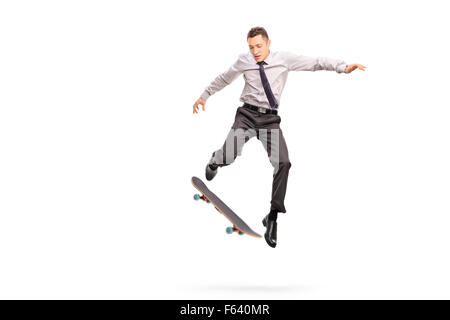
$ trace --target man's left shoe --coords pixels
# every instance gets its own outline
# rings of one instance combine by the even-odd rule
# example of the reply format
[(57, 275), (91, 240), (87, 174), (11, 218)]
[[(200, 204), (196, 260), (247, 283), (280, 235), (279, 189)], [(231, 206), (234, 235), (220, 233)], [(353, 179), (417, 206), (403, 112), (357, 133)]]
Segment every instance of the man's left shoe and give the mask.
[(264, 235), (266, 241), (270, 247), (275, 248), (277, 244), (277, 222), (269, 219), (269, 215), (267, 215), (262, 221), (265, 228), (266, 226), (266, 231)]
[(210, 181), (214, 178), (217, 173), (218, 169), (218, 166), (216, 165), (211, 164), (207, 164), (205, 170), (205, 175), (207, 180)]

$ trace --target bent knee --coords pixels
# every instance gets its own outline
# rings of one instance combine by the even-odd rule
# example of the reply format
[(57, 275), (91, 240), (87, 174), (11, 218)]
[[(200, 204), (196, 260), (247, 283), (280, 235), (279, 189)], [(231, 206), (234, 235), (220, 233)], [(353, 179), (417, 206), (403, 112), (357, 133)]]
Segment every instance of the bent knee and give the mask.
[(291, 168), (291, 163), (288, 159), (288, 161), (281, 161), (279, 164), (280, 167), (285, 167), (287, 169)]
[(289, 170), (291, 167), (291, 162), (289, 161), (279, 161), (281, 162), (274, 163), (272, 162), (273, 167), (277, 169)]

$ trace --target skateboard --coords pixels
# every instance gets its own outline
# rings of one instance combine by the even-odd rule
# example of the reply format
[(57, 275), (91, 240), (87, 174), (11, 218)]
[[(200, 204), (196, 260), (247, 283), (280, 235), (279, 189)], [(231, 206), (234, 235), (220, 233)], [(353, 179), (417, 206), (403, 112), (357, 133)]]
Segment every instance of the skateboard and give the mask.
[(192, 177), (191, 181), (193, 185), (201, 194), (194, 194), (194, 200), (202, 200), (213, 205), (217, 211), (226, 217), (234, 226), (226, 228), (226, 233), (231, 234), (236, 232), (240, 235), (246, 234), (253, 237), (260, 238), (262, 236), (254, 231), (216, 195), (210, 190), (208, 188), (202, 180), (196, 177)]

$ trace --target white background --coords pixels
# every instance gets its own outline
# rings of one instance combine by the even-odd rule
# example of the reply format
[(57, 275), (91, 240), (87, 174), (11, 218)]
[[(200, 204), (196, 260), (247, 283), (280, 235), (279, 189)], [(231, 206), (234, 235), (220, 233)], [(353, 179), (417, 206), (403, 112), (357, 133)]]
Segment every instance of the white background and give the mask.
[[(205, 1), (2, 1), (0, 5), (0, 298), (79, 299), (211, 299), (450, 298), (450, 235), (449, 68), (448, 15), (445, 1)], [(246, 33), (252, 26), (265, 26), (272, 41), (271, 49), (313, 56), (325, 56), (365, 65), (367, 70), (344, 74), (324, 71), (291, 73), (281, 101), (280, 114), (292, 164), (286, 198), (287, 213), (278, 218), (278, 248), (272, 249), (261, 239), (226, 234), (227, 221), (210, 206), (193, 201), (192, 174), (204, 178), (204, 168), (212, 152), (221, 146), (234, 119), (244, 81), (241, 77), (208, 100), (206, 111), (193, 116), (191, 107), (207, 85), (247, 50)], [(221, 169), (209, 186), (258, 232), (263, 233), (262, 218), (268, 213), (273, 170), (259, 140), (248, 141), (241, 155), (232, 166)]]

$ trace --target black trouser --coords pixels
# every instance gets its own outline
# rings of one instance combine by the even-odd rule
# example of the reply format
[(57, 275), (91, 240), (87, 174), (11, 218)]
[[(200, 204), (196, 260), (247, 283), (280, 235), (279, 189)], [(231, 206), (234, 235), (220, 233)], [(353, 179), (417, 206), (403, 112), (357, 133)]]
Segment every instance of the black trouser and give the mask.
[(233, 163), (237, 156), (241, 154), (243, 146), (249, 139), (255, 136), (261, 141), (269, 157), (271, 163), (274, 168), (272, 190), (271, 210), (285, 213), (284, 201), (287, 185), (289, 170), (291, 166), (289, 159), (287, 146), (280, 127), (281, 118), (277, 115), (273, 114), (266, 114), (243, 107), (238, 107), (234, 123), (221, 149), (214, 152), (209, 163), (221, 167)]

